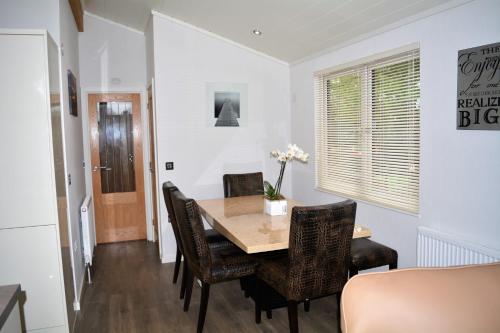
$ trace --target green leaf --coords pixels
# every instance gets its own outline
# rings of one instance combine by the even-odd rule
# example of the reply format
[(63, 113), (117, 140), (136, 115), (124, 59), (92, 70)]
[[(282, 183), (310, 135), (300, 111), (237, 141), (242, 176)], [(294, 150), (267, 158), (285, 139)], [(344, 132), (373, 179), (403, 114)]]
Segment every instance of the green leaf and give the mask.
[(270, 200), (278, 200), (280, 199), (280, 195), (278, 194), (276, 190), (268, 181), (264, 181), (264, 193), (266, 198)]

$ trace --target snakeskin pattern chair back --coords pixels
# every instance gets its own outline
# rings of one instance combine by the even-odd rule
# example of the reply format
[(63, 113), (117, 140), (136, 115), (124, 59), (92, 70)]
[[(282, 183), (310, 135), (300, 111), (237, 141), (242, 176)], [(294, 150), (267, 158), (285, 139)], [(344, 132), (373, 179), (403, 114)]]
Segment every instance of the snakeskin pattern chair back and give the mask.
[(173, 207), (172, 198), (172, 193), (175, 191), (179, 191), (177, 187), (171, 182), (167, 181), (168, 182), (163, 183), (162, 187), (163, 195), (167, 210), (169, 219), (169, 221), (171, 224), (178, 247), (182, 250), (182, 242), (180, 237), (178, 224)]
[(210, 275), (211, 264), (211, 256), (209, 247), (205, 236), (205, 232), (202, 220), (196, 202), (192, 199), (187, 198), (179, 191), (172, 191), (172, 201), (179, 228), (179, 231), (183, 246), (184, 254), (187, 260), (189, 267), (193, 272), (195, 276), (197, 276), (208, 279)]
[(263, 182), (263, 177), (262, 172), (255, 172), (257, 173), (233, 174), (227, 174), (223, 175), (223, 179), (224, 195), (225, 198), (232, 197), (244, 196), (253, 195), (259, 195), (264, 193)]
[(339, 203), (319, 206), (297, 207), (292, 208), (288, 256), (289, 260), (289, 269), (287, 278), (289, 299), (299, 301), (329, 295), (340, 292), (347, 281), (350, 256), (351, 241), (353, 236), (356, 208), (356, 202), (349, 200)]

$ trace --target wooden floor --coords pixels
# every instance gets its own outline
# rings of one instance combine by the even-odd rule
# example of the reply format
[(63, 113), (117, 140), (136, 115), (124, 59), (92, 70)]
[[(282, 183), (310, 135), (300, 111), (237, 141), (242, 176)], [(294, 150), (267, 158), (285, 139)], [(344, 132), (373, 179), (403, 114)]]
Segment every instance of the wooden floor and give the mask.
[[(155, 244), (142, 241), (98, 245), (96, 251), (95, 268), (92, 285), (88, 286), (81, 305), (81, 310), (77, 317), (75, 332), (79, 333), (100, 332), (195, 332), (201, 288), (196, 283), (193, 292), (191, 306), (188, 312), (183, 312), (182, 303), (179, 299), (180, 280), (176, 285), (172, 284), (173, 264), (160, 264)], [(268, 320), (263, 312), (262, 323), (258, 325), (254, 323), (254, 304), (252, 300), (244, 298), (238, 281), (212, 285), (211, 290), (204, 332), (288, 332), (288, 318), (286, 309), (273, 310), (273, 319)], [(336, 304), (335, 297), (329, 297), (311, 302), (311, 311), (307, 313), (300, 306), (299, 313), (299, 324), (300, 332), (336, 332)]]

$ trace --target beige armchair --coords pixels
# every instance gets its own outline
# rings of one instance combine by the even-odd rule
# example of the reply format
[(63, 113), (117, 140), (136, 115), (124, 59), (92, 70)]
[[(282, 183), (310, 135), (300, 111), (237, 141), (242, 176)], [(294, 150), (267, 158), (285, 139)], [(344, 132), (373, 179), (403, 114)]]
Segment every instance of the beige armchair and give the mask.
[(495, 264), (475, 265), (445, 268), (417, 268), (359, 275), (349, 280), (343, 291), (341, 305), (342, 320), (341, 324), (343, 333), (411, 333), (415, 332), (464, 333), (500, 333), (500, 262)]

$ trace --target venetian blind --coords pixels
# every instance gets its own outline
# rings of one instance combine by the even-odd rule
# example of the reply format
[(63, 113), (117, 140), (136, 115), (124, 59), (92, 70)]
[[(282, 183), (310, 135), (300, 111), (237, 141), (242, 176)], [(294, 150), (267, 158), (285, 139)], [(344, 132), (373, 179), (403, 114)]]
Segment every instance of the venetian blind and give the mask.
[(316, 109), (316, 184), (319, 189), (334, 192), (344, 196), (418, 214), (419, 208), (420, 134), (420, 71), (419, 50), (414, 50), (397, 56), (354, 67), (344, 71), (315, 75)]

